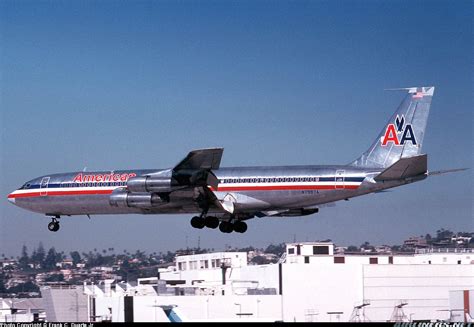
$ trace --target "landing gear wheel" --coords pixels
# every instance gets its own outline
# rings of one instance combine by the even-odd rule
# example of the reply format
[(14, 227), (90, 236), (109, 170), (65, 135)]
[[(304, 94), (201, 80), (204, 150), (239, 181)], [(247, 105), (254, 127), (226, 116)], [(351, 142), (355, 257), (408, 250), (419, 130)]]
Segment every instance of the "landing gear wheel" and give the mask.
[(247, 225), (246, 223), (241, 221), (237, 221), (234, 225), (233, 229), (237, 232), (240, 233), (245, 233), (247, 229)]
[(199, 229), (202, 229), (205, 225), (205, 220), (202, 218), (198, 216), (194, 216), (191, 220), (191, 223), (192, 227)]
[(51, 231), (55, 232), (59, 230), (60, 226), (58, 222), (57, 221), (53, 221), (48, 224), (48, 229)]
[(208, 216), (204, 218), (205, 226), (209, 228), (214, 229), (218, 227), (219, 225), (219, 219), (216, 217), (210, 216)]
[(234, 230), (233, 225), (232, 223), (222, 221), (219, 226), (219, 230), (224, 233), (230, 233)]

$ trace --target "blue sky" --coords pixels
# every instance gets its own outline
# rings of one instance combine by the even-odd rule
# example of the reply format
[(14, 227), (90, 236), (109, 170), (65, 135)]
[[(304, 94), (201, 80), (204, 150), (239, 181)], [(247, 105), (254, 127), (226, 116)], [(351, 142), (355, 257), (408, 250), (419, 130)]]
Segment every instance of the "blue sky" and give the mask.
[[(226, 246), (263, 246), (284, 241), (330, 239), (341, 245), (360, 244), (364, 242), (396, 244), (408, 236), (432, 233), (441, 228), (457, 231), (474, 231), (473, 196), (472, 2), (459, 0), (455, 6), (445, 1), (15, 1), (1, 1), (0, 6), (1, 34), (1, 153), (0, 252), (18, 256), (24, 243), (31, 249), (39, 243), (61, 250), (104, 248), (162, 251), (197, 245), (199, 237), (201, 247), (222, 249)], [(251, 220), (246, 234), (223, 234), (215, 230), (194, 230), (189, 224), (189, 215), (142, 216), (136, 215), (63, 218), (60, 232), (53, 234), (46, 229), (48, 218), (11, 206), (5, 196), (30, 178), (55, 172), (116, 169), (161, 168), (172, 166), (194, 148), (221, 146), (225, 148), (221, 166), (308, 164), (345, 164), (358, 157), (371, 143), (400, 102), (404, 94), (383, 89), (434, 84), (436, 89), (424, 144), (431, 170), (470, 167), (470, 171), (433, 178), (385, 193), (356, 198), (307, 217)]]

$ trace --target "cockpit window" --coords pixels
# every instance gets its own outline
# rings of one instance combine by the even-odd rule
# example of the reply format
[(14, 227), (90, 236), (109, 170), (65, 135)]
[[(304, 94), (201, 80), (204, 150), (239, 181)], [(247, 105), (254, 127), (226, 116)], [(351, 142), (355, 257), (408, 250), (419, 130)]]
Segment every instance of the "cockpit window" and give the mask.
[(28, 189), (32, 186), (31, 185), (30, 183), (26, 183), (19, 189)]

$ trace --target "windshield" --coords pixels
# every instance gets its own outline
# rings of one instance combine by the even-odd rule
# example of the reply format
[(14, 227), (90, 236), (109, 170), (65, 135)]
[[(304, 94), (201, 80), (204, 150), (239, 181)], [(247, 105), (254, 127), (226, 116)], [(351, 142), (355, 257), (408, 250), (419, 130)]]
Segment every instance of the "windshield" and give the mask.
[(19, 188), (22, 189), (29, 189), (31, 186), (32, 185), (28, 182), (24, 184)]

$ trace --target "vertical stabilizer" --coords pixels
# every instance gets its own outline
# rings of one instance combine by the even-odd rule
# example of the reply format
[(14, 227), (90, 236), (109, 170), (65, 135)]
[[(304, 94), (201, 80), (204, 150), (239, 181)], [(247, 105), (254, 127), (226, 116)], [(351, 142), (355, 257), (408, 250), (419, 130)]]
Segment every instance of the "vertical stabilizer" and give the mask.
[(432, 98), (434, 93), (434, 87), (417, 87), (402, 89), (408, 91), (408, 93), (396, 111), (384, 127), (369, 149), (358, 158), (350, 165), (368, 167), (378, 167), (385, 168), (390, 166), (401, 158), (412, 157), (420, 154), (422, 146)]

